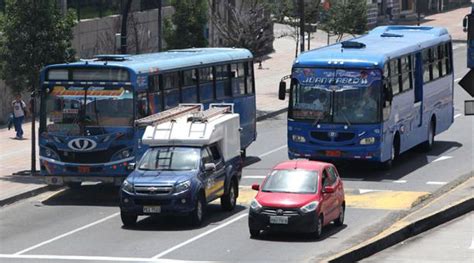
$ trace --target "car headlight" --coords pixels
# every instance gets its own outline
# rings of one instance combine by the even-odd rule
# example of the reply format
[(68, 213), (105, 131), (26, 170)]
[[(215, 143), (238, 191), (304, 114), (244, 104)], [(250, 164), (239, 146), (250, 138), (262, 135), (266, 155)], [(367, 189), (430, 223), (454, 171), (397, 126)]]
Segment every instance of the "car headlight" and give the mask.
[(133, 184), (127, 181), (127, 180), (124, 180), (123, 184), (122, 182), (122, 190), (128, 193), (133, 194), (134, 192), (134, 188)]
[(257, 212), (260, 212), (262, 208), (262, 207), (258, 202), (256, 199), (253, 199), (250, 204), (250, 210)]
[(305, 213), (309, 213), (310, 212), (315, 211), (319, 204), (319, 202), (318, 201), (315, 201), (311, 202), (307, 204), (300, 208), (301, 211)]
[(57, 153), (51, 149), (47, 148), (46, 147), (44, 152), (46, 157), (57, 160), (59, 160), (59, 157)]
[(175, 193), (181, 193), (186, 191), (190, 188), (191, 184), (191, 182), (189, 181), (185, 181), (180, 183), (175, 186)]
[(305, 143), (306, 141), (305, 137), (304, 136), (296, 135), (292, 135), (292, 139), (293, 141), (301, 143)]
[(373, 137), (367, 137), (369, 138), (364, 138), (360, 140), (360, 144), (363, 145), (367, 145), (376, 143), (375, 142), (375, 138)]

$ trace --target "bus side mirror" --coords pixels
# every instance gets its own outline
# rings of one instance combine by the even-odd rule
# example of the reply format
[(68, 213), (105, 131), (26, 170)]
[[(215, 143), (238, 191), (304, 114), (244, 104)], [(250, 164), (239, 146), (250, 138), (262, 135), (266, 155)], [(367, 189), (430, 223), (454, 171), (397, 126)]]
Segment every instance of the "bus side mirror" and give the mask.
[(285, 100), (286, 90), (286, 82), (284, 81), (280, 81), (279, 88), (278, 98), (281, 100)]

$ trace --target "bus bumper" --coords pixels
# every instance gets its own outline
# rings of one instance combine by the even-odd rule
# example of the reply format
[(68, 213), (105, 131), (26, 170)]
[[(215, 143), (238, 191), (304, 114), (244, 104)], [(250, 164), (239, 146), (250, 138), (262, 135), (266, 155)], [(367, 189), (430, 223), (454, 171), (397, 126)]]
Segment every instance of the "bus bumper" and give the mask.
[(332, 147), (311, 145), (295, 143), (288, 143), (288, 157), (291, 159), (304, 158), (314, 160), (361, 160), (377, 162), (381, 162), (381, 151), (379, 145), (364, 146), (350, 147)]

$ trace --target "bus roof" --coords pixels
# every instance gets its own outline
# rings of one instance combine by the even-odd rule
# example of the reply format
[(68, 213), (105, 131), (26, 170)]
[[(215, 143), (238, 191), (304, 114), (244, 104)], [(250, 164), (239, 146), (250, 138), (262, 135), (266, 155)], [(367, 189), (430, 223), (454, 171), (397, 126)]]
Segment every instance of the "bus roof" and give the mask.
[(441, 43), (448, 42), (451, 38), (446, 29), (441, 27), (421, 26), (380, 26), (372, 30), (367, 34), (350, 40), (350, 42), (358, 42), (350, 47), (342, 48), (342, 42), (305, 52), (299, 55), (294, 63), (293, 67), (315, 67), (336, 68), (340, 67), (349, 68), (382, 68), (384, 63), (391, 58), (415, 52), (427, 47)]
[(178, 68), (194, 67), (197, 65), (203, 65), (236, 60), (245, 60), (253, 57), (249, 50), (240, 48), (191, 48), (187, 49), (171, 50), (164, 52), (133, 55), (102, 55), (98, 56), (94, 59), (81, 61), (67, 64), (58, 64), (49, 66), (46, 68), (69, 67), (80, 67), (85, 65), (94, 66), (114, 66), (127, 68), (137, 73), (156, 72), (167, 71)]

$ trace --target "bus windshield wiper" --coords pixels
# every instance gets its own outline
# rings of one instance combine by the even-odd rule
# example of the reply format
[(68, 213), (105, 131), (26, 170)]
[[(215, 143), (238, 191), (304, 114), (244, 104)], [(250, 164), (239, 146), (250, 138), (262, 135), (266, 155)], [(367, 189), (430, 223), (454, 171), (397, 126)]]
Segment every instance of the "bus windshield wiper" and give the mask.
[(323, 117), (321, 115), (319, 116), (315, 119), (315, 120), (312, 125), (313, 127), (317, 125)]

